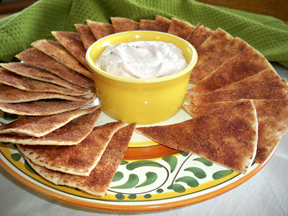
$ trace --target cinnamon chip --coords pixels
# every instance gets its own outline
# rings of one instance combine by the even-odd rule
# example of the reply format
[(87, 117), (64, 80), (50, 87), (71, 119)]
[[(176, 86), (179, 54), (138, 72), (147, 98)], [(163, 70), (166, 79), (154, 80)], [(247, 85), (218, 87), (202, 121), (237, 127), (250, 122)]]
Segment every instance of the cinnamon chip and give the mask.
[(81, 38), (83, 44), (86, 50), (96, 41), (95, 35), (94, 37), (93, 33), (88, 25), (80, 24), (75, 24), (75, 26)]
[(116, 33), (118, 32), (131, 31), (135, 30), (139, 30), (139, 22), (134, 21), (130, 19), (121, 17), (111, 17), (111, 21), (113, 26)]
[(159, 143), (171, 148), (196, 154), (202, 157), (219, 164), (242, 173), (246, 174), (251, 166), (256, 154), (258, 134), (258, 124), (255, 107), (252, 101), (241, 101), (229, 107), (224, 107), (220, 109), (215, 109), (205, 115), (197, 117), (193, 119), (171, 125), (159, 126), (152, 126), (136, 128), (136, 131)]
[(191, 24), (186, 22), (182, 20), (180, 20), (176, 18), (172, 18), (170, 26), (168, 30), (168, 33), (178, 36), (184, 39), (194, 30), (195, 26), (191, 25)]
[(105, 23), (92, 21), (90, 20), (88, 20), (86, 21), (91, 30), (93, 34), (97, 40), (101, 39), (101, 38), (109, 35), (115, 33), (113, 26), (113, 25)]

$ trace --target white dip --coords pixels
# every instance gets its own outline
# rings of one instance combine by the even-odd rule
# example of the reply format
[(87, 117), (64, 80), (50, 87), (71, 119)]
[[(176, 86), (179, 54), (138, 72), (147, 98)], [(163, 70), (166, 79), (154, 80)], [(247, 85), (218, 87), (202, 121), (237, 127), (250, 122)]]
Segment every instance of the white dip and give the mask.
[(103, 70), (109, 73), (123, 77), (148, 79), (153, 78), (167, 76), (178, 72), (185, 68), (187, 64), (185, 59), (180, 48), (176, 47), (173, 43), (168, 43), (157, 41), (135, 41), (137, 42), (123, 43), (112, 45), (108, 45), (106, 48), (96, 61), (96, 65)]

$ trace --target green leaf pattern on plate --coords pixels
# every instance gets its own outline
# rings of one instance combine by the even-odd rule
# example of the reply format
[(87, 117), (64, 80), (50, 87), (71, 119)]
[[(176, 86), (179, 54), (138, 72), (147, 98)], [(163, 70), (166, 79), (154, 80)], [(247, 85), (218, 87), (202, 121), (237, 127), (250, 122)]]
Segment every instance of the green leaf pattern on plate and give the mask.
[(146, 175), (146, 180), (141, 184), (136, 186), (136, 188), (138, 188), (146, 186), (154, 183), (157, 179), (157, 174), (153, 172), (147, 172)]
[(176, 157), (172, 155), (171, 156), (167, 156), (162, 158), (163, 160), (167, 162), (170, 166), (170, 171), (172, 174), (175, 169), (177, 165), (177, 157)]
[(175, 182), (183, 182), (187, 184), (188, 186), (192, 187), (196, 187), (200, 184), (199, 183), (195, 178), (189, 176), (186, 176), (178, 178)]
[(203, 158), (195, 158), (194, 161), (198, 161), (202, 163), (207, 166), (212, 166), (213, 164), (214, 163), (210, 161)]
[(187, 152), (180, 152), (180, 154), (184, 157), (188, 156), (190, 154)]
[(156, 192), (159, 193), (163, 193), (164, 191), (164, 190), (160, 188), (161, 189), (157, 189)]
[(149, 160), (145, 161), (143, 160), (141, 161), (136, 161), (131, 163), (126, 166), (128, 170), (133, 170), (140, 167), (144, 167), (148, 166), (155, 167), (162, 167), (162, 165), (156, 162), (152, 161), (147, 161)]
[(173, 184), (167, 187), (169, 188), (166, 189), (171, 189), (175, 191), (175, 192), (182, 193), (186, 191), (185, 187), (183, 185), (179, 184)]
[(123, 160), (120, 162), (120, 165), (125, 165), (130, 162)]
[(119, 193), (114, 196), (119, 200), (121, 200), (125, 199), (125, 196), (121, 193)]
[(117, 186), (111, 188), (120, 189), (126, 189), (135, 187), (138, 183), (139, 182), (139, 178), (138, 175), (134, 174), (130, 174), (128, 179), (124, 184)]
[(131, 194), (128, 196), (129, 197), (127, 198), (132, 200), (137, 198), (137, 195), (135, 194)]
[(220, 170), (222, 171), (218, 171), (214, 173), (212, 177), (213, 177), (213, 179), (217, 180), (225, 177), (233, 173), (233, 170)]
[(152, 197), (152, 195), (150, 194), (146, 194), (145, 193), (144, 198), (148, 199)]
[(124, 174), (122, 172), (118, 171), (114, 174), (114, 176), (112, 180), (112, 182), (115, 182), (121, 180), (124, 176)]
[(206, 177), (207, 176), (204, 170), (200, 168), (196, 167), (191, 167), (187, 168), (183, 171), (189, 171), (193, 173), (197, 178), (202, 179)]
[[(230, 175), (233, 171), (229, 170), (225, 170), (220, 166), (221, 170), (217, 171), (209, 172), (210, 167), (219, 166), (203, 158), (195, 156), (189, 153), (187, 154), (182, 152), (177, 154), (163, 157), (156, 160), (147, 160), (125, 161), (125, 166), (121, 166), (113, 178), (119, 179), (117, 182), (113, 182), (108, 191), (116, 193), (115, 197), (118, 199), (124, 197), (128, 199), (136, 199), (137, 195), (142, 195), (146, 199), (153, 197), (153, 193), (156, 194), (172, 191), (179, 193), (183, 193), (189, 188), (197, 188), (207, 178), (214, 180)], [(118, 177), (121, 172), (124, 176), (120, 178)], [(214, 171), (214, 168), (210, 169)]]
[(11, 153), (11, 158), (15, 161), (19, 161), (21, 159), (21, 155), (18, 153), (13, 153), (12, 155)]

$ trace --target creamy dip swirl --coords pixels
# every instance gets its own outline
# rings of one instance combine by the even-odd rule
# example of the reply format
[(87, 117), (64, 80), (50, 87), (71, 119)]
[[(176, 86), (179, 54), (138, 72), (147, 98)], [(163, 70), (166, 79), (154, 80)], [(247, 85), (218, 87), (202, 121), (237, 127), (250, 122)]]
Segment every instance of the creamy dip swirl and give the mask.
[(131, 78), (136, 78), (147, 79), (161, 77), (170, 75), (178, 72), (185, 68), (187, 64), (185, 59), (180, 48), (176, 47), (173, 43), (167, 43), (159, 41), (136, 41), (134, 42), (126, 43), (122, 43), (114, 45), (108, 45), (96, 61), (96, 66), (109, 73), (119, 76)]

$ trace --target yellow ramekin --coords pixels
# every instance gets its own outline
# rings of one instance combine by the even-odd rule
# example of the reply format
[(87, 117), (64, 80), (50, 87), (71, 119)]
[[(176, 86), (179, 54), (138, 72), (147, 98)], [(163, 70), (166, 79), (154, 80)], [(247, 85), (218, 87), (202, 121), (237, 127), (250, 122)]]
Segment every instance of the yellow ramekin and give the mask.
[[(127, 123), (147, 124), (151, 124), (163, 121), (168, 119), (177, 113), (181, 109), (188, 86), (190, 73), (192, 69), (195, 65), (198, 57), (195, 49), (190, 43), (183, 39), (173, 35), (161, 32), (147, 31), (128, 31), (107, 36), (97, 41), (88, 48), (86, 55), (86, 59), (89, 65), (93, 70), (95, 84), (98, 97), (103, 111), (109, 116), (117, 120), (122, 120)], [(169, 43), (173, 43), (182, 50), (184, 56), (188, 64), (183, 70), (175, 74), (165, 77), (149, 79), (135, 79), (122, 77), (110, 74), (102, 70), (95, 65), (96, 60), (103, 51), (107, 45), (112, 45), (120, 43), (134, 42), (132, 41), (161, 41)]]

